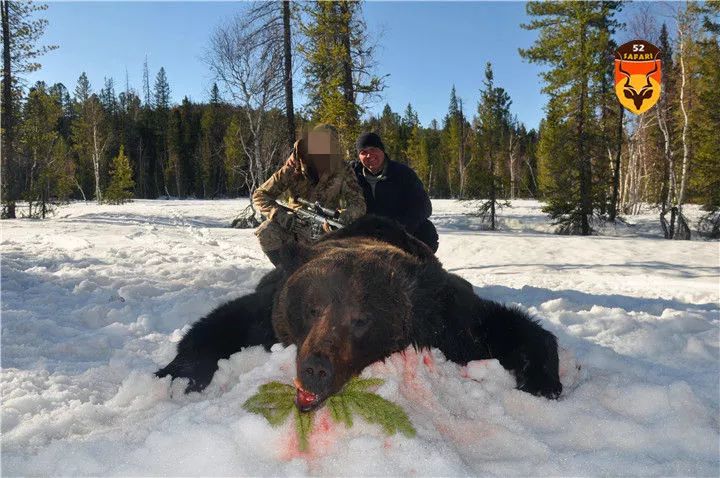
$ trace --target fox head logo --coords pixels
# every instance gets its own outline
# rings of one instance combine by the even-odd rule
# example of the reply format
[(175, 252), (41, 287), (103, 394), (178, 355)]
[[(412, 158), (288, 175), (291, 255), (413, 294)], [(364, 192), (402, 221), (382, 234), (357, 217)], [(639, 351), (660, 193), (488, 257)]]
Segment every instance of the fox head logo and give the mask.
[(661, 60), (659, 59), (660, 51), (655, 45), (643, 40), (634, 40), (624, 44), (617, 49), (615, 56), (615, 88), (616, 94), (621, 104), (632, 113), (641, 114), (653, 107), (660, 98), (661, 90)]

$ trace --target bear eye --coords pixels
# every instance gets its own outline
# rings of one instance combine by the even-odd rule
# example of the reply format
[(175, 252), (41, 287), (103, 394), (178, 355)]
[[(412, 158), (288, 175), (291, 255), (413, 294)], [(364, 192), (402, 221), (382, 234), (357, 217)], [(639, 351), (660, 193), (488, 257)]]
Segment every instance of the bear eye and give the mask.
[(313, 305), (309, 307), (308, 312), (309, 316), (313, 318), (316, 318), (320, 316), (322, 312), (323, 308), (317, 305)]

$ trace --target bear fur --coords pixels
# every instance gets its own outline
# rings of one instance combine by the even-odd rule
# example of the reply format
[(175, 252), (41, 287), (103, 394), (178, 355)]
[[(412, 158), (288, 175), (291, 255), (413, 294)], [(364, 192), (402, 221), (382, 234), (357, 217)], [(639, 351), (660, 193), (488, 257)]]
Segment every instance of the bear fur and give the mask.
[(440, 262), (426, 245), (409, 234), (396, 222), (373, 216), (365, 216), (347, 227), (328, 234), (312, 246), (288, 245), (281, 253), (281, 266), (265, 275), (252, 293), (222, 305), (194, 324), (178, 345), (175, 359), (157, 372), (158, 376), (187, 377), (189, 381), (186, 392), (203, 390), (211, 381), (220, 360), (248, 346), (262, 345), (268, 350), (276, 342), (297, 345), (297, 367), (298, 406), (303, 410), (314, 409), (367, 366), (411, 345), (418, 349), (436, 347), (450, 360), (462, 364), (475, 360), (495, 358), (516, 376), (517, 389), (548, 398), (557, 398), (563, 389), (558, 376), (558, 352), (556, 337), (545, 330), (524, 311), (478, 297), (469, 282), (444, 270)]

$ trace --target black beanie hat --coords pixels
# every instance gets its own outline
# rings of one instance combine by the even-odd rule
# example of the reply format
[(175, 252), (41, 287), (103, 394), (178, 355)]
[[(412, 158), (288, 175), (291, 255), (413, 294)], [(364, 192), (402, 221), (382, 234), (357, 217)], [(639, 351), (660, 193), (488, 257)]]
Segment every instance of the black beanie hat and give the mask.
[(371, 132), (367, 132), (360, 135), (357, 140), (355, 145), (358, 152), (366, 148), (371, 147), (375, 147), (380, 149), (385, 153), (385, 148), (380, 136), (375, 133)]

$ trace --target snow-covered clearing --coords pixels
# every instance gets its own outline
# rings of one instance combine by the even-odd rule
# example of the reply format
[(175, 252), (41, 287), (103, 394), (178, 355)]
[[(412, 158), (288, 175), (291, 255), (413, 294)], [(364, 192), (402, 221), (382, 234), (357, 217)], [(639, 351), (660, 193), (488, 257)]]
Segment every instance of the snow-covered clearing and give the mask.
[(494, 360), (459, 366), (445, 361), (438, 351), (397, 354), (363, 372), (387, 380), (378, 393), (406, 408), (419, 436), (386, 438), (377, 427), (359, 422), (350, 430), (334, 424), (321, 411), (309, 454), (299, 454), (290, 424), (274, 430), (261, 417), (242, 411), (241, 404), (265, 381), (290, 381), (294, 374), (294, 348), (276, 347), (271, 354), (252, 347), (222, 362), (213, 382), (203, 394), (182, 395), (183, 384), (155, 378), (151, 373), (171, 359), (184, 327), (224, 301), (249, 292), (269, 267), (251, 231), (225, 227), (247, 201), (139, 201), (119, 207), (78, 203), (62, 207), (55, 218), (44, 221), (2, 221), (2, 475), (480, 475), (720, 475), (720, 252), (718, 242), (661, 240), (655, 214), (631, 218), (636, 227), (620, 227), (589, 238), (548, 235), (551, 226), (535, 201), (518, 201), (501, 212), (503, 231), (485, 232), (463, 203), (442, 200), (433, 202), (442, 242), (438, 254), (445, 267), (473, 282), (479, 295), (524, 306), (557, 335), (563, 351), (561, 362), (565, 391), (557, 402), (513, 390), (513, 378)]

